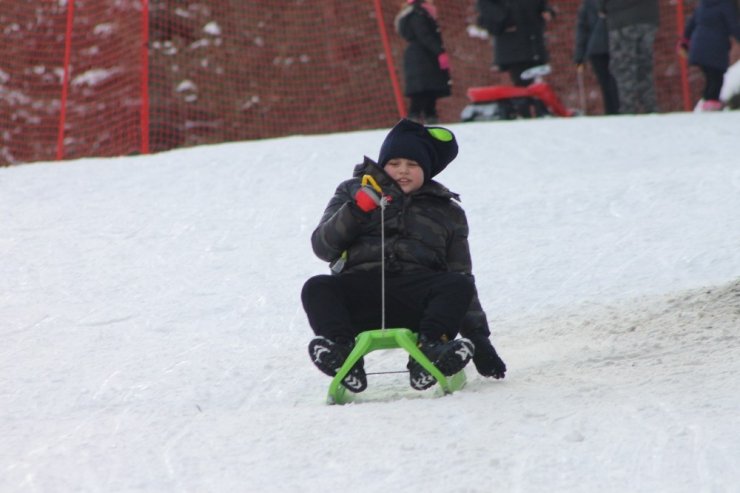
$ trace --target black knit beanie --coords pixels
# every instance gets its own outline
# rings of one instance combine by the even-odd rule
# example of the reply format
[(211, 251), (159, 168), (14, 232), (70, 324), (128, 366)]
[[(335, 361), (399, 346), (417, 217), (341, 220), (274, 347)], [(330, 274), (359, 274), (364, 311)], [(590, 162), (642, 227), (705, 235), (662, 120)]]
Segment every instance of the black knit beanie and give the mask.
[(458, 146), (454, 134), (450, 131), (441, 127), (427, 127), (407, 119), (402, 119), (391, 129), (380, 148), (378, 163), (383, 168), (392, 158), (404, 158), (413, 160), (419, 163), (424, 172), (424, 181), (427, 182), (439, 173), (457, 156)]

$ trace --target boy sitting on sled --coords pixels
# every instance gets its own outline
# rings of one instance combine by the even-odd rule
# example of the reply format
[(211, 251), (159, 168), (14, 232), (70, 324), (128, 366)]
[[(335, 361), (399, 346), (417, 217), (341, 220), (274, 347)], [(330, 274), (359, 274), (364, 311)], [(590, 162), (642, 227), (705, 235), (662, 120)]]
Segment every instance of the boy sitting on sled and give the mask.
[[(451, 376), (463, 369), (472, 358), (479, 374), (499, 379), (505, 377), (506, 367), (490, 341), (488, 323), (479, 301), (472, 273), (466, 214), (458, 203), (460, 197), (432, 179), (457, 156), (458, 146), (452, 131), (439, 127), (429, 127), (404, 119), (392, 128), (382, 144), (377, 164), (368, 158), (355, 167), (353, 178), (339, 184), (311, 238), (313, 250), (318, 257), (331, 263), (332, 275), (313, 276), (303, 286), (302, 301), (310, 325), (316, 336), (309, 344), (309, 354), (314, 364), (327, 375), (335, 376), (353, 348), (355, 337), (361, 332), (386, 326), (407, 328), (418, 334), (419, 348), (444, 376)], [(408, 365), (411, 387), (423, 390), (435, 385), (436, 379), (411, 357)], [(361, 359), (343, 380), (342, 385), (354, 392), (362, 392), (368, 385)], [(384, 232), (385, 248), (380, 247)], [(385, 276), (380, 275), (384, 264)], [(382, 232), (381, 219), (386, 227)]]

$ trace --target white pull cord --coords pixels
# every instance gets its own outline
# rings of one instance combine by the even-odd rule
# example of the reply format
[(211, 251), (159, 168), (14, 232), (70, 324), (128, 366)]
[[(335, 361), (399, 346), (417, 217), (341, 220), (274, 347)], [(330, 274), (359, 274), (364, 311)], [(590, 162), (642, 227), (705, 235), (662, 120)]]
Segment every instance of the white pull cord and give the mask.
[(386, 298), (385, 300), (385, 237), (384, 214), (385, 208), (388, 202), (385, 196), (381, 196), (380, 204), (381, 212), (381, 330), (386, 330), (385, 321), (386, 310), (385, 307)]

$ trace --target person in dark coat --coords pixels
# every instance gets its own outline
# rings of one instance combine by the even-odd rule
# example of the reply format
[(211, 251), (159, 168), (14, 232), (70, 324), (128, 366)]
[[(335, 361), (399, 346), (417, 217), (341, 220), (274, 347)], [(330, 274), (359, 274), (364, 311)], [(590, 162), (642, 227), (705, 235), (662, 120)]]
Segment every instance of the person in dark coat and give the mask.
[(555, 12), (549, 5), (547, 0), (478, 0), (477, 7), (479, 15), (477, 23), (493, 37), (494, 53), (494, 64), (500, 70), (509, 72), (512, 83), (516, 86), (525, 87), (532, 83), (534, 79), (522, 79), (522, 73), (527, 69), (548, 63), (549, 59), (545, 41), (545, 24), (554, 18)]
[[(389, 133), (382, 144), (377, 163), (365, 156), (364, 162), (356, 166), (352, 178), (339, 184), (311, 237), (314, 254), (331, 264), (332, 275), (318, 275), (307, 280), (301, 294), (302, 302), (315, 337), (309, 344), (309, 353), (314, 364), (327, 375), (334, 376), (351, 352), (356, 336), (362, 331), (380, 328), (384, 319), (387, 327), (403, 327), (419, 333), (419, 348), (445, 376), (458, 373), (472, 358), (479, 374), (503, 379), (507, 368), (491, 343), (487, 319), (479, 301), (472, 272), (466, 215), (458, 202), (460, 197), (432, 179), (457, 156), (457, 142), (451, 131), (438, 127), (428, 127), (404, 118)], [(437, 381), (412, 358), (409, 363), (410, 385), (417, 390), (429, 388)], [(361, 359), (349, 372), (341, 384), (353, 392), (361, 392), (368, 384)], [(385, 306), (381, 298), (384, 291)]]
[(738, 18), (738, 6), (734, 0), (702, 0), (687, 22), (684, 32), (684, 36), (679, 46), (679, 52), (684, 54), (688, 53), (689, 64), (698, 66), (704, 74), (705, 84), (699, 109), (706, 111), (714, 111), (722, 109), (723, 105), (720, 100), (720, 94), (724, 80), (724, 75), (729, 66), (731, 45), (730, 38), (734, 37), (740, 42), (740, 22)]
[(598, 15), (598, 0), (583, 0), (579, 8), (577, 18), (574, 60), (579, 71), (583, 70), (584, 61), (587, 57), (601, 89), (604, 110), (604, 114), (611, 115), (619, 113), (619, 100), (616, 82), (609, 69), (609, 59), (610, 61), (608, 34), (604, 18)]
[(405, 85), (405, 95), (411, 99), (407, 117), (421, 123), (436, 124), (439, 118), (436, 106), (437, 99), (451, 95), (451, 83), (449, 57), (445, 49), (441, 33), (437, 21), (437, 12), (433, 0), (409, 0), (396, 17), (395, 24), (396, 30), (408, 43), (404, 53), (403, 66)]
[(609, 36), (610, 70), (616, 81), (619, 95), (620, 114), (653, 113), (658, 111), (658, 107), (654, 79), (654, 64), (653, 60), (654, 44), (659, 22), (659, 0), (599, 0), (599, 15), (605, 17)]

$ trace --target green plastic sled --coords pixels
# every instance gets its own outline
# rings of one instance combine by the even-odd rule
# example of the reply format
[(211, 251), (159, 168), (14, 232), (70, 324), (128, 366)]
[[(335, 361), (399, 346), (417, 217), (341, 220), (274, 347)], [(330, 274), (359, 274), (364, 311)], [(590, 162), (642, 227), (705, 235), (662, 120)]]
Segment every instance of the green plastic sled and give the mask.
[(447, 394), (460, 390), (466, 383), (466, 376), (463, 370), (449, 377), (444, 376), (422, 352), (417, 345), (417, 334), (406, 328), (393, 328), (372, 330), (362, 332), (357, 336), (354, 348), (330, 384), (327, 399), (327, 404), (345, 404), (352, 401), (354, 394), (341, 385), (342, 381), (357, 361), (365, 355), (375, 350), (386, 349), (402, 348), (436, 379), (443, 392)]

